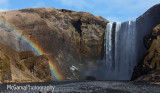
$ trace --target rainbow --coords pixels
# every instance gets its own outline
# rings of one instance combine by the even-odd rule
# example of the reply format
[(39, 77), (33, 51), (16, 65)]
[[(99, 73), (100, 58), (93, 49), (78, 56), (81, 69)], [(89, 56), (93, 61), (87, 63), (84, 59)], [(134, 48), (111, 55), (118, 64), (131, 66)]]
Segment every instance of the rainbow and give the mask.
[[(16, 27), (10, 24), (8, 23), (10, 22), (6, 22), (6, 24), (4, 24), (6, 28), (12, 30), (14, 33), (15, 34), (17, 35), (15, 36), (22, 37), (23, 40), (29, 44), (29, 46), (33, 48), (34, 52), (36, 52), (36, 54), (41, 55), (46, 54), (48, 53), (44, 53), (46, 52), (37, 44), (24, 35), (22, 35), (22, 33), (16, 29)], [(47, 56), (49, 60), (49, 64), (51, 72), (52, 72), (52, 77), (53, 75), (54, 79), (59, 80), (63, 80), (63, 77), (60, 71), (57, 69), (56, 65), (50, 56)], [(1, 20), (0, 18), (0, 21), (1, 22), (4, 22), (2, 21)]]

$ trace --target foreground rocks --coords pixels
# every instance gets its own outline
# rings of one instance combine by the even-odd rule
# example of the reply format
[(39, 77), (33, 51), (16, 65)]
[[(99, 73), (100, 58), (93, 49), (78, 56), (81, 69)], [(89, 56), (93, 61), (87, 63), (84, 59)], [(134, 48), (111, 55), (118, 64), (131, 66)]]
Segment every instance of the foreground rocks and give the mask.
[(25, 52), (19, 53), (15, 51), (11, 48), (5, 45), (1, 44), (0, 45), (0, 84), (5, 83), (14, 82), (18, 83), (27, 82), (43, 82), (50, 81), (51, 79), (51, 73), (49, 67), (49, 63), (48, 59), (44, 56), (37, 56), (33, 53), (32, 57), (30, 54), (32, 52), (27, 51)]
[(135, 80), (136, 81), (144, 82), (148, 82), (152, 84), (156, 84), (160, 85), (160, 71), (158, 70), (156, 71), (152, 70), (154, 71), (150, 71), (146, 74), (142, 76)]
[[(9, 88), (7, 91), (6, 86), (8, 85), (4, 85), (0, 86), (0, 92), (3, 93), (36, 93), (159, 93), (160, 89), (160, 86), (158, 85), (149, 84), (145, 82), (135, 82), (117, 81), (66, 81), (56, 82), (52, 81), (54, 82), (40, 83), (30, 83), (31, 86), (35, 86), (39, 87), (46, 86), (50, 85), (52, 87), (48, 89), (36, 90), (37, 89), (17, 90), (11, 91)], [(28, 84), (16, 84), (18, 87), (18, 85), (22, 86), (26, 86)], [(15, 84), (11, 84), (12, 86)]]

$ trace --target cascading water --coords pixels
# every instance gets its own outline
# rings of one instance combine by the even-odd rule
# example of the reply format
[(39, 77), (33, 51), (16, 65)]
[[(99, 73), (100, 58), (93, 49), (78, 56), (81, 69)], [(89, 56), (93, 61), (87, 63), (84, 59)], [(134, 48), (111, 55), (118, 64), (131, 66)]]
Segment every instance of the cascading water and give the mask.
[(130, 80), (130, 78), (131, 78), (134, 66), (136, 66), (137, 62), (136, 47), (136, 21), (130, 21), (121, 23), (120, 22), (114, 23), (108, 23), (107, 26), (105, 36), (105, 45), (104, 43), (105, 49), (105, 53), (106, 71), (106, 79), (109, 80)]

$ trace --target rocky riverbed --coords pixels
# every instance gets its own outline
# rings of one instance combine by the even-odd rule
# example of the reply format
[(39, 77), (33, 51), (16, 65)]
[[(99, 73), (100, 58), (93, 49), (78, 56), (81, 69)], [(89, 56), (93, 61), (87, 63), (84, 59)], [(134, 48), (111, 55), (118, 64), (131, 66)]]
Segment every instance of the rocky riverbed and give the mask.
[[(19, 84), (13, 84), (1, 85), (0, 88), (0, 92), (3, 93), (159, 93), (160, 91), (160, 85), (155, 85), (144, 82), (138, 82), (120, 81), (61, 81), (57, 82), (41, 83), (37, 83)], [(10, 85), (13, 86), (26, 86), (26, 85), (34, 87), (33, 86), (41, 87), (44, 86), (51, 86), (49, 87), (53, 89), (51, 89), (33, 90), (35, 89), (25, 90), (15, 90), (11, 91), (10, 88), (8, 91), (6, 87)]]

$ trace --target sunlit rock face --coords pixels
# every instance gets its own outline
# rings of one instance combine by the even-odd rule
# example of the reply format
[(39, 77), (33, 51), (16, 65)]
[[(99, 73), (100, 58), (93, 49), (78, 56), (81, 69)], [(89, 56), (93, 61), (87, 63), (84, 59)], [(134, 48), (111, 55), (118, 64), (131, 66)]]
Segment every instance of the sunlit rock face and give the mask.
[(35, 55), (36, 54), (32, 51), (22, 51), (24, 52), (20, 52), (19, 54), (21, 61), (24, 65), (35, 77), (40, 79), (42, 81), (50, 81), (52, 79), (51, 74), (49, 63), (49, 61), (47, 57), (48, 56), (42, 55), (39, 56)]
[(65, 79), (69, 78), (73, 79), (77, 79), (81, 78), (77, 75), (73, 74), (72, 70), (69, 69), (73, 66), (74, 66), (80, 70), (80, 72), (75, 72), (78, 73), (83, 72), (83, 67), (87, 64), (93, 64), (97, 61), (96, 60), (101, 58), (103, 54), (103, 43), (104, 39), (103, 39), (106, 26), (108, 22), (107, 20), (99, 16), (95, 16), (89, 13), (83, 12), (78, 12), (67, 10), (62, 9), (60, 10), (52, 8), (29, 8), (31, 9), (26, 9), (18, 10), (3, 12), (0, 13), (0, 41), (4, 44), (8, 45), (18, 52), (29, 50), (33, 51), (37, 54), (35, 50), (31, 46), (30, 42), (26, 41), (23, 37), (27, 38), (28, 39), (34, 43), (46, 54), (55, 65), (64, 78)]
[(38, 82), (46, 82), (51, 80), (52, 79), (51, 74), (50, 68), (49, 67), (49, 63), (48, 59), (44, 56), (43, 55), (39, 56), (35, 55), (34, 53), (30, 51), (26, 51), (19, 53), (14, 50), (10, 47), (2, 44), (0, 42), (0, 84), (5, 83), (15, 82), (15, 83)]

